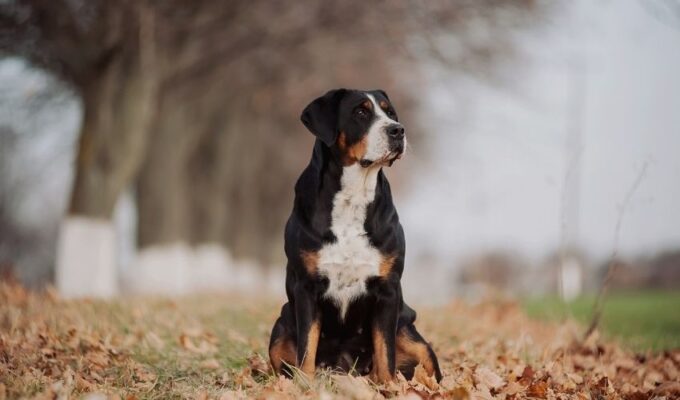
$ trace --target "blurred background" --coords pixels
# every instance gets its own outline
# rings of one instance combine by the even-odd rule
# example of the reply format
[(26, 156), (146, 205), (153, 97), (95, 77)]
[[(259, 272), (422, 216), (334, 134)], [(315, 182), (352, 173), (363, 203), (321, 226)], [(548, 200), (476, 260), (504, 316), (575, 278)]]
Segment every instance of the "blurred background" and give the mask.
[(407, 237), (407, 263), (403, 282), (406, 298), (415, 303), (442, 303), (453, 297), (479, 298), (490, 293), (545, 300), (553, 296), (576, 302), (596, 292), (611, 268), (610, 290), (636, 294), (656, 308), (661, 298), (680, 308), (680, 102), (680, 2), (669, 0), (576, 1), (488, 0), (344, 2), (1, 0), (0, 11), (0, 269), (3, 279), (15, 279), (32, 288), (54, 283), (64, 296), (112, 296), (129, 293), (183, 293), (207, 289), (283, 295), (283, 226), (291, 210), (294, 181), (309, 160), (313, 138), (298, 121), (306, 103), (333, 87), (385, 89), (398, 109), (412, 145), (407, 156), (387, 171)]

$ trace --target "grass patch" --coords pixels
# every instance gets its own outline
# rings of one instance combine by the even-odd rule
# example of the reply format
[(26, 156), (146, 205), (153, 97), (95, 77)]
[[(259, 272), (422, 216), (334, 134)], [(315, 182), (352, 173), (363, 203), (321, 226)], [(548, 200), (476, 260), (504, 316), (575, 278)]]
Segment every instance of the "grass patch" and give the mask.
[[(668, 292), (658, 291), (656, 292), (620, 292), (609, 295), (605, 303), (601, 322), (604, 333), (611, 337), (620, 338), (624, 344), (637, 351), (651, 350), (658, 351), (680, 348), (680, 291)], [(583, 296), (565, 304), (558, 297), (548, 297), (523, 300), (523, 306), (529, 316), (543, 320), (558, 321), (571, 316), (583, 324), (588, 324), (591, 320), (595, 296)]]

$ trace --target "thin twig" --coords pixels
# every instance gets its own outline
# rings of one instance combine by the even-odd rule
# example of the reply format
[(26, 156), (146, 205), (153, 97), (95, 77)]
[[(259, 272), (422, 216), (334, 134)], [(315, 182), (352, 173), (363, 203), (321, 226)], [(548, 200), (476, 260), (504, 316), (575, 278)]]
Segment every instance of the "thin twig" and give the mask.
[(618, 208), (618, 214), (615, 229), (614, 247), (608, 264), (606, 276), (598, 293), (594, 307), (591, 322), (584, 336), (584, 340), (588, 339), (592, 333), (596, 330), (599, 325), (608, 289), (615, 274), (619, 263), (617, 262), (620, 234), (623, 218), (631, 199), (645, 176), (649, 161), (646, 160), (632, 185), (626, 195), (623, 201)]

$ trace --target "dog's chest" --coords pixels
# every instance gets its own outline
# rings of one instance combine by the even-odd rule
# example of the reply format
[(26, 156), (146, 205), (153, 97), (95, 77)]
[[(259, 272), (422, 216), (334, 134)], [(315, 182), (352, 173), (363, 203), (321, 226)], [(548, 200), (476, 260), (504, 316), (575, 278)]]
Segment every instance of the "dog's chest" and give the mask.
[(331, 218), (331, 229), (337, 240), (333, 243), (325, 245), (319, 252), (318, 272), (329, 280), (329, 286), (324, 296), (334, 302), (339, 307), (341, 318), (344, 316), (351, 301), (363, 295), (366, 291), (366, 280), (379, 274), (382, 257), (381, 253), (370, 244), (364, 226), (366, 215), (367, 207), (374, 199), (378, 171), (366, 170), (357, 165), (344, 168), (341, 183), (341, 188), (334, 197)]

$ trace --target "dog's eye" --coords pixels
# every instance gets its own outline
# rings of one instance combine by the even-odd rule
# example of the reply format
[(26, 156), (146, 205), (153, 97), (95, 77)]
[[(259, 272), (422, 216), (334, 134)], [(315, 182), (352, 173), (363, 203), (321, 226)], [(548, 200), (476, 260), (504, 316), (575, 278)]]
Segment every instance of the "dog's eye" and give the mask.
[(366, 118), (369, 116), (368, 112), (365, 108), (361, 107), (359, 107), (355, 110), (355, 114), (358, 116), (362, 118)]
[(389, 117), (394, 120), (396, 120), (396, 114), (392, 109), (388, 109), (386, 113), (388, 117)]

